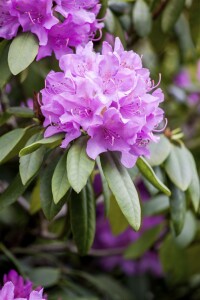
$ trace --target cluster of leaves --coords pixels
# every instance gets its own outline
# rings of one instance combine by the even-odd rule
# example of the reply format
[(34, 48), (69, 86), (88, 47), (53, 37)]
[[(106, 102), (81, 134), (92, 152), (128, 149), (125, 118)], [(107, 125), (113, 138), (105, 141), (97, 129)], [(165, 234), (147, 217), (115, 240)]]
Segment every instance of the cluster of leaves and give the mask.
[[(165, 107), (170, 127), (181, 126), (185, 133), (186, 147), (181, 140), (182, 134), (179, 129), (165, 131), (158, 144), (151, 145), (151, 157), (147, 160), (140, 156), (134, 169), (127, 170), (122, 166), (116, 153), (106, 153), (100, 156), (96, 162), (89, 159), (85, 152), (87, 137), (82, 137), (73, 143), (70, 148), (64, 151), (58, 147), (63, 137), (60, 134), (44, 140), (37, 107), (34, 111), (26, 107), (21, 107), (19, 103), (33, 96), (34, 91), (38, 92), (43, 87), (45, 76), (51, 68), (58, 69), (56, 59), (46, 59), (39, 62), (34, 61), (38, 48), (37, 39), (30, 33), (21, 33), (12, 42), (0, 41), (0, 73), (1, 103), (3, 111), (0, 115), (0, 203), (1, 243), (1, 270), (6, 272), (9, 266), (15, 266), (21, 273), (25, 273), (37, 284), (49, 288), (51, 299), (57, 299), (58, 295), (66, 299), (133, 299), (133, 295), (139, 290), (140, 296), (136, 299), (143, 299), (147, 286), (141, 292), (132, 279), (123, 278), (118, 281), (109, 275), (99, 274), (92, 276), (88, 273), (96, 271), (93, 256), (99, 253), (91, 249), (95, 234), (96, 203), (97, 199), (93, 187), (95, 175), (99, 172), (103, 185), (103, 197), (106, 215), (115, 234), (123, 232), (129, 224), (135, 229), (139, 228), (141, 216), (152, 216), (160, 214), (166, 216), (163, 225), (154, 227), (146, 231), (140, 238), (121, 253), (126, 259), (137, 259), (153, 247), (165, 227), (159, 248), (159, 255), (169, 286), (189, 282), (181, 291), (176, 290), (177, 299), (196, 290), (200, 279), (193, 277), (200, 272), (198, 261), (200, 228), (198, 220), (200, 195), (199, 177), (193, 156), (186, 146), (190, 146), (198, 163), (198, 129), (192, 127), (189, 132), (194, 131), (192, 139), (183, 126), (183, 121), (188, 120), (188, 126), (193, 126), (190, 121), (193, 114), (174, 101), (173, 96), (167, 96)], [(161, 71), (163, 75), (163, 88), (167, 91), (172, 77), (178, 70), (180, 64), (187, 63), (193, 64), (200, 53), (200, 6), (198, 1), (172, 0), (163, 0), (109, 1), (103, 0), (99, 18), (106, 14), (104, 36), (107, 32), (119, 37), (127, 48), (136, 50), (144, 55), (144, 62), (155, 74)], [(151, 195), (151, 199), (140, 206), (139, 196), (134, 184), (139, 179), (143, 180)], [(11, 82), (12, 90), (9, 96), (5, 91), (6, 82)], [(84, 258), (79, 257), (72, 241), (72, 236), (80, 255), (89, 255)], [(85, 267), (85, 272), (77, 270)], [(163, 292), (157, 291), (161, 298)], [(121, 280), (127, 289), (120, 284)], [(101, 47), (99, 42), (96, 47)]]

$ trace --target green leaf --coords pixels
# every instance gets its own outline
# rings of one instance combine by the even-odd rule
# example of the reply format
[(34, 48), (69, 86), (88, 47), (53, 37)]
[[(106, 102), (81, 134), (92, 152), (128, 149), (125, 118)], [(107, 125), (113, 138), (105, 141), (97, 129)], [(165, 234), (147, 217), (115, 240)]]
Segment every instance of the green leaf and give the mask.
[(45, 216), (48, 220), (52, 220), (58, 213), (61, 209), (64, 204), (65, 204), (66, 200), (65, 196), (58, 204), (54, 204), (51, 186), (52, 178), (53, 174), (57, 161), (57, 160), (52, 163), (48, 165), (41, 175), (40, 188), (40, 192), (41, 206)]
[(61, 274), (60, 270), (55, 268), (49, 267), (36, 267), (38, 268), (31, 269), (31, 270), (28, 274), (28, 276), (33, 283), (34, 281), (35, 286), (41, 286), (47, 288), (53, 286), (57, 284), (60, 278)]
[(3, 163), (10, 159), (19, 153), (19, 151), (27, 141), (27, 136), (29, 128), (28, 127), (23, 129), (22, 128), (18, 128), (11, 131), (7, 133), (0, 137), (0, 163)]
[(187, 247), (191, 244), (194, 239), (196, 234), (197, 226), (196, 220), (192, 212), (191, 211), (187, 211), (186, 214), (184, 225), (182, 230), (179, 236), (175, 237), (175, 241), (177, 245), (183, 248)]
[(169, 196), (171, 195), (171, 193), (169, 189), (164, 185), (156, 175), (153, 170), (149, 164), (143, 157), (139, 157), (136, 164), (138, 168), (142, 174), (152, 185), (165, 194)]
[(197, 171), (196, 165), (193, 157), (191, 153), (187, 148), (186, 151), (188, 154), (188, 158), (190, 162), (192, 171), (192, 179), (190, 184), (188, 188), (188, 190), (193, 206), (195, 211), (198, 212), (200, 205), (200, 186), (199, 177)]
[(17, 75), (18, 74), (29, 66), (34, 60), (38, 52), (39, 46), (37, 38), (32, 33), (28, 32), (24, 33), (22, 33), (15, 37), (10, 46), (8, 54), (8, 64), (11, 71), (13, 75)]
[(152, 18), (151, 13), (149, 7), (144, 0), (137, 0), (133, 8), (133, 21), (134, 27), (138, 35), (141, 37), (147, 36), (150, 33), (152, 25)]
[(170, 210), (172, 223), (174, 231), (176, 235), (179, 235), (183, 228), (185, 220), (186, 212), (186, 202), (185, 195), (182, 191), (175, 187), (173, 187), (172, 190), (172, 194), (170, 200)]
[(73, 192), (70, 202), (70, 210), (71, 226), (73, 234), (73, 237), (77, 246), (79, 253), (83, 255), (87, 254), (91, 247), (94, 239), (95, 231), (95, 202), (93, 190), (91, 183), (88, 181), (87, 185), (85, 186), (79, 194)]
[(76, 192), (79, 193), (86, 184), (88, 179), (94, 168), (95, 162), (94, 160), (90, 159), (86, 153), (87, 137), (80, 137), (80, 138), (76, 140), (69, 150), (67, 158), (67, 171), (69, 183)]
[(138, 196), (137, 192), (128, 172), (125, 167), (123, 167), (119, 160), (114, 153), (108, 152), (101, 155), (101, 161), (103, 172), (108, 183), (109, 187), (114, 195), (117, 202), (122, 212), (131, 226), (136, 230), (138, 230), (140, 226), (141, 222), (141, 210)]
[(158, 225), (145, 231), (138, 239), (127, 248), (124, 254), (124, 257), (127, 259), (136, 259), (144, 255), (146, 251), (147, 251), (151, 248), (158, 238), (160, 233), (163, 228), (163, 225), (161, 224), (159, 225)]
[(53, 136), (52, 136), (48, 138), (44, 138), (27, 146), (24, 148), (19, 152), (19, 156), (23, 156), (29, 154), (33, 152), (39, 148), (43, 145), (52, 148), (50, 147), (55, 147), (59, 145), (60, 145), (61, 141), (63, 137), (63, 134), (58, 134)]
[(30, 213), (33, 214), (37, 213), (41, 208), (40, 193), (40, 180), (38, 180), (33, 190), (31, 195), (30, 206)]
[(103, 191), (104, 201), (105, 207), (104, 212), (105, 210), (105, 215), (108, 216), (110, 208), (110, 202), (111, 192), (107, 183), (105, 176), (104, 176), (101, 164), (100, 159), (101, 158), (97, 157), (96, 161), (99, 171), (101, 179)]
[(118, 235), (123, 232), (128, 228), (129, 224), (127, 220), (123, 214), (114, 196), (112, 195), (111, 194), (110, 201), (110, 208), (108, 216), (109, 221), (113, 235)]
[(67, 175), (67, 169), (66, 165), (67, 155), (67, 151), (60, 159), (57, 165), (53, 174), (52, 181), (52, 187), (53, 199), (56, 205), (61, 199), (62, 199), (67, 192), (69, 190), (70, 186)]
[[(19, 167), (21, 179), (23, 184), (25, 185), (39, 170), (43, 161), (46, 150), (44, 146), (43, 146), (32, 153), (22, 157), (20, 157), (20, 165)], [(35, 142), (36, 141), (41, 139), (42, 135), (41, 133), (37, 133), (31, 137), (28, 141), (26, 145), (27, 146)]]
[(154, 216), (152, 215), (158, 214), (169, 209), (170, 203), (169, 204), (169, 199), (167, 196), (163, 195), (159, 195), (143, 203), (142, 209), (144, 217), (145, 216)]
[(191, 182), (192, 178), (192, 170), (190, 161), (188, 159), (188, 154), (185, 147), (183, 146), (176, 146), (172, 145), (172, 148), (170, 154), (167, 159), (165, 163), (165, 169), (170, 179), (177, 187), (183, 191), (187, 190)]
[(100, 1), (101, 5), (101, 8), (99, 13), (97, 19), (101, 19), (105, 17), (108, 5), (108, 0), (102, 0)]
[(167, 5), (162, 15), (162, 22), (161, 24), (163, 32), (167, 32), (170, 31), (176, 22), (181, 13), (183, 9), (185, 4), (185, 0), (171, 0)]
[(34, 117), (34, 113), (33, 110), (27, 107), (10, 107), (6, 112), (17, 117), (28, 118), (32, 118)]
[(150, 158), (148, 159), (147, 160), (151, 166), (158, 166), (162, 164), (166, 159), (169, 155), (171, 150), (171, 145), (168, 139), (163, 135), (162, 135), (158, 143), (150, 143), (149, 147), (150, 153)]
[(119, 20), (112, 11), (108, 8), (106, 13), (105, 20), (105, 25), (108, 31), (116, 37), (119, 37), (121, 41), (124, 46), (126, 45), (126, 42), (124, 32), (122, 28), (121, 24)]
[(9, 42), (5, 40), (0, 43), (0, 68), (1, 72), (0, 77), (0, 89), (2, 89), (7, 82), (9, 78), (11, 75), (10, 68), (9, 70), (7, 59), (8, 56)]
[(25, 191), (31, 182), (33, 180), (31, 180), (25, 185), (22, 184), (21, 179), (19, 174), (18, 174), (8, 187), (0, 196), (0, 210), (1, 210), (12, 204), (17, 201), (18, 197), (22, 195)]

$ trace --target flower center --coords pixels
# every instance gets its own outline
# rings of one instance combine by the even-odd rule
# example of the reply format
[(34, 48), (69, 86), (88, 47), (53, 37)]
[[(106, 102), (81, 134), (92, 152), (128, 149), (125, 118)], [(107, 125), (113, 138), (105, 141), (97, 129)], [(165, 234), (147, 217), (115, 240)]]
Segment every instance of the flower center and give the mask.
[(108, 141), (113, 147), (115, 139), (119, 139), (120, 137), (121, 136), (114, 131), (105, 127), (103, 129), (104, 134), (104, 138), (107, 142)]

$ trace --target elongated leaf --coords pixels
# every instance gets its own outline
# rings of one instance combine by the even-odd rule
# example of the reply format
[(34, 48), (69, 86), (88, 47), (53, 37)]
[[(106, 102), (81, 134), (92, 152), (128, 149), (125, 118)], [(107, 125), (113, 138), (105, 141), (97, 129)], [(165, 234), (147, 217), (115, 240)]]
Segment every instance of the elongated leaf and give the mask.
[(200, 186), (199, 177), (197, 171), (196, 165), (193, 157), (191, 153), (188, 149), (186, 149), (187, 155), (188, 153), (188, 158), (190, 162), (192, 171), (192, 179), (188, 189), (189, 194), (195, 211), (198, 212), (200, 205)]
[(21, 179), (19, 174), (18, 174), (11, 184), (8, 187), (0, 196), (0, 210), (1, 210), (17, 201), (18, 197), (22, 195), (25, 191), (31, 182), (31, 180), (25, 185), (22, 184)]
[(112, 195), (110, 198), (110, 205), (109, 216), (108, 214), (109, 221), (113, 235), (118, 235), (123, 232), (128, 228), (129, 224), (127, 220), (123, 214), (114, 196)]
[(104, 18), (106, 14), (107, 6), (108, 8), (108, 0), (103, 0), (99, 1), (101, 2), (101, 8), (97, 18), (100, 19)]
[(142, 157), (138, 158), (138, 159), (136, 164), (138, 168), (142, 174), (152, 185), (165, 194), (169, 196), (171, 195), (171, 193), (169, 189), (164, 185), (156, 175), (151, 167), (146, 160)]
[(43, 145), (47, 146), (48, 147), (58, 146), (60, 144), (63, 137), (63, 134), (59, 134), (48, 138), (44, 138), (27, 146), (24, 148), (19, 152), (19, 156), (23, 156), (29, 154), (33, 152), (39, 148)]
[(1, 72), (0, 77), (0, 90), (6, 84), (8, 80), (11, 75), (10, 68), (9, 70), (7, 59), (8, 56), (9, 42), (5, 40), (0, 43), (0, 68)]
[(67, 151), (61, 158), (58, 163), (53, 174), (52, 181), (52, 188), (53, 198), (56, 205), (64, 196), (67, 192), (69, 190), (70, 186), (67, 175), (67, 168), (66, 164), (67, 156)]
[(57, 161), (55, 161), (49, 165), (43, 172), (41, 176), (40, 188), (40, 192), (41, 206), (46, 218), (49, 220), (52, 220), (57, 214), (59, 212), (66, 201), (66, 199), (64, 198), (57, 204), (54, 203), (53, 198), (51, 186), (52, 178), (53, 174)]
[(13, 75), (17, 75), (18, 74), (29, 66), (34, 60), (38, 52), (39, 46), (37, 39), (32, 33), (28, 32), (19, 35), (13, 40), (10, 46), (8, 56), (8, 64), (11, 71)]
[(10, 159), (19, 153), (20, 150), (24, 145), (27, 141), (28, 138), (33, 134), (34, 134), (34, 128), (31, 128), (33, 129), (26, 127), (28, 128), (21, 128), (15, 129), (7, 133), (0, 137), (0, 163), (3, 163)]
[(165, 163), (165, 169), (169, 177), (174, 184), (183, 191), (187, 190), (191, 182), (192, 178), (192, 170), (190, 161), (189, 161), (187, 152), (185, 147), (184, 146), (178, 147), (180, 146), (173, 146), (172, 144), (172, 148), (170, 154)]
[(185, 0), (171, 0), (167, 5), (163, 13), (162, 18), (162, 28), (163, 32), (167, 32), (171, 30), (181, 13), (183, 9), (185, 4)]
[(69, 150), (67, 158), (67, 171), (69, 183), (76, 192), (79, 193), (86, 184), (88, 179), (94, 168), (95, 162), (94, 160), (90, 159), (86, 153), (86, 151), (87, 137), (82, 137), (78, 139), (74, 143)]
[(117, 202), (122, 212), (131, 226), (136, 230), (138, 230), (140, 226), (141, 220), (141, 210), (138, 195), (134, 185), (127, 170), (123, 167), (114, 153), (108, 152), (102, 154), (100, 158), (101, 158), (101, 162), (103, 171), (106, 179), (111, 190), (114, 195)]
[(124, 32), (122, 28), (121, 23), (120, 24), (119, 20), (112, 11), (108, 8), (106, 13), (105, 20), (105, 25), (109, 32), (115, 36), (120, 38), (121, 41), (124, 46), (126, 45), (126, 42)]
[(150, 147), (150, 158), (148, 159), (147, 160), (151, 166), (158, 166), (162, 164), (166, 159), (169, 156), (171, 148), (171, 145), (168, 139), (163, 135), (162, 135), (158, 143), (151, 143), (149, 149)]
[[(46, 150), (44, 146), (43, 146), (32, 153), (22, 157), (20, 157), (20, 165), (19, 167), (21, 179), (23, 184), (25, 185), (39, 170), (43, 161)], [(30, 138), (26, 145), (27, 146), (35, 142), (36, 141), (41, 139), (42, 135), (41, 133), (37, 133)]]
[(38, 268), (31, 269), (30, 273), (28, 275), (32, 282), (37, 286), (41, 285), (46, 288), (54, 285), (57, 283), (58, 283), (60, 275), (60, 270), (55, 268), (49, 267), (36, 267)]
[(101, 158), (97, 157), (96, 161), (99, 171), (102, 183), (103, 191), (104, 201), (105, 207), (104, 212), (105, 210), (105, 215), (108, 216), (110, 208), (110, 202), (111, 192), (107, 183), (105, 176), (104, 176), (101, 164), (100, 159)]
[(151, 30), (152, 23), (152, 19), (149, 7), (144, 0), (137, 0), (133, 8), (133, 21), (134, 27), (136, 31), (139, 36), (143, 37), (149, 34)]
[(151, 247), (155, 242), (159, 236), (160, 233), (163, 228), (163, 225), (161, 224), (159, 225), (158, 225), (145, 231), (136, 241), (127, 248), (124, 254), (124, 257), (127, 259), (136, 259), (144, 255), (145, 252), (151, 248)]
[(7, 110), (7, 114), (8, 113), (17, 117), (29, 118), (33, 118), (34, 117), (34, 113), (33, 110), (27, 107), (11, 107)]
[(155, 197), (152, 197), (154, 198), (149, 200), (145, 202), (144, 202), (142, 207), (143, 215), (147, 216), (151, 216), (157, 214), (158, 214), (168, 209), (169, 209), (170, 204), (169, 199), (167, 196), (163, 195), (159, 195)]
[(78, 250), (81, 255), (86, 255), (92, 245), (94, 239), (95, 231), (95, 202), (93, 190), (90, 182), (88, 181), (87, 185), (82, 189), (81, 193), (78, 194), (73, 191), (70, 203), (70, 210), (71, 226), (73, 234), (73, 237), (77, 246)]
[(30, 213), (33, 214), (37, 213), (41, 208), (40, 193), (40, 180), (38, 180), (33, 190), (31, 195), (30, 208)]
[(175, 239), (176, 244), (179, 246), (184, 248), (189, 246), (192, 242), (194, 240), (197, 228), (197, 225), (196, 220), (192, 212), (191, 211), (187, 211), (186, 214), (184, 225), (182, 230), (180, 234)]
[(175, 187), (173, 187), (172, 190), (172, 194), (170, 200), (170, 206), (171, 218), (173, 226), (174, 231), (176, 235), (179, 235), (183, 228), (185, 220), (186, 212), (186, 204), (185, 195), (182, 191)]

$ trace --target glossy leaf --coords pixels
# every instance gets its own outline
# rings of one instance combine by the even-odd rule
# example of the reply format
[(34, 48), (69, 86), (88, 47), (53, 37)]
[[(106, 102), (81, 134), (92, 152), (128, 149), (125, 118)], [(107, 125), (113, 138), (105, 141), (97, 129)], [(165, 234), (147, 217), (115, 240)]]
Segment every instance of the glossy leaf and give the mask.
[(188, 159), (188, 155), (185, 147), (183, 146), (176, 146), (172, 145), (172, 148), (170, 154), (165, 163), (165, 169), (171, 181), (179, 188), (183, 191), (187, 190), (191, 182), (192, 178), (192, 173), (191, 164), (189, 160)]
[(165, 194), (169, 196), (171, 195), (171, 193), (169, 189), (164, 185), (156, 175), (155, 173), (149, 164), (143, 157), (139, 157), (136, 164), (138, 168), (142, 174), (152, 185)]
[(101, 158), (101, 162), (103, 171), (106, 179), (108, 183), (109, 187), (114, 195), (117, 202), (122, 212), (131, 226), (136, 230), (138, 230), (140, 226), (141, 220), (141, 210), (138, 196), (137, 192), (128, 172), (125, 167), (123, 167), (118, 158), (114, 153), (109, 152), (101, 154)]
[(0, 79), (0, 89), (4, 87), (8, 80), (11, 75), (10, 69), (9, 69), (7, 60), (8, 54), (9, 45), (8, 41), (5, 40), (0, 43), (0, 68), (1, 72)]
[(185, 220), (183, 228), (181, 232), (175, 239), (177, 245), (184, 248), (189, 246), (192, 242), (193, 241), (196, 234), (197, 226), (197, 224), (194, 216), (192, 212), (187, 210)]
[(134, 28), (139, 36), (143, 37), (149, 34), (151, 30), (152, 23), (152, 19), (149, 7), (145, 1), (143, 0), (137, 0), (133, 8), (133, 20)]
[[(21, 179), (23, 184), (26, 184), (39, 170), (43, 161), (46, 150), (44, 146), (43, 146), (32, 153), (31, 153), (25, 156), (20, 157), (20, 165), (19, 167)], [(41, 139), (42, 135), (41, 133), (37, 133), (30, 138), (26, 145), (27, 146), (35, 142), (36, 141)]]
[(28, 32), (24, 33), (22, 33), (15, 37), (10, 46), (8, 54), (8, 64), (11, 71), (13, 75), (17, 75), (18, 74), (29, 66), (34, 60), (38, 52), (39, 46), (37, 39), (32, 33)]
[(66, 165), (67, 155), (67, 151), (60, 159), (57, 165), (53, 174), (52, 181), (52, 187), (53, 199), (56, 205), (61, 199), (62, 199), (67, 192), (69, 190), (70, 186), (67, 175), (67, 169)]
[(169, 199), (167, 196), (163, 195), (158, 195), (147, 201), (143, 203), (142, 210), (144, 215), (147, 216), (154, 216), (152, 215), (158, 214), (169, 209), (170, 204)]
[(40, 188), (40, 192), (41, 206), (46, 218), (49, 220), (52, 220), (57, 214), (59, 212), (66, 201), (66, 199), (64, 198), (57, 204), (54, 203), (53, 198), (51, 186), (52, 178), (56, 163), (58, 162), (56, 161), (54, 161), (54, 162), (47, 166), (46, 168), (41, 175)]
[(124, 254), (124, 257), (127, 259), (136, 259), (144, 255), (146, 251), (148, 251), (158, 238), (160, 233), (163, 228), (163, 225), (161, 224), (159, 225), (158, 225), (145, 231), (138, 239), (127, 248)]
[(77, 246), (79, 253), (83, 255), (87, 254), (91, 247), (94, 239), (95, 231), (95, 201), (94, 196), (93, 189), (89, 180), (87, 184), (79, 194), (73, 192), (71, 197), (70, 204), (70, 210), (71, 226), (73, 234), (73, 237)]
[(178, 19), (183, 9), (185, 4), (185, 0), (172, 0), (170, 1), (169, 1), (162, 15), (162, 29), (165, 33), (166, 32), (170, 31)]
[(55, 147), (59, 145), (60, 145), (61, 141), (63, 137), (63, 134), (58, 134), (48, 138), (44, 138), (29, 145), (25, 147), (19, 152), (19, 156), (23, 156), (29, 154), (33, 152), (39, 148), (43, 145), (47, 147)]
[(95, 162), (94, 160), (90, 159), (86, 153), (86, 151), (87, 137), (82, 137), (78, 139), (77, 139), (71, 147), (70, 147), (67, 158), (67, 173), (69, 182), (73, 189), (78, 193), (81, 191), (86, 184), (88, 179), (94, 168)]
[(150, 143), (149, 147), (150, 153), (150, 158), (148, 159), (147, 160), (151, 166), (158, 166), (162, 164), (166, 159), (169, 156), (171, 148), (171, 145), (168, 139), (167, 139), (163, 134), (158, 142), (159, 143)]
[(27, 107), (11, 107), (7, 110), (7, 114), (8, 113), (17, 117), (28, 118), (32, 118), (34, 117), (34, 113), (33, 110)]
[(114, 196), (112, 194), (110, 197), (110, 208), (108, 216), (109, 221), (112, 233), (114, 234), (112, 235), (118, 235), (126, 230), (129, 226), (129, 224), (127, 220), (123, 214)]
[(186, 202), (185, 195), (182, 191), (175, 187), (173, 187), (172, 190), (172, 194), (170, 198), (170, 207), (171, 219), (174, 231), (176, 235), (179, 235), (183, 228), (185, 220), (186, 212)]

